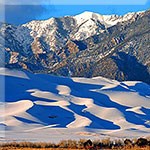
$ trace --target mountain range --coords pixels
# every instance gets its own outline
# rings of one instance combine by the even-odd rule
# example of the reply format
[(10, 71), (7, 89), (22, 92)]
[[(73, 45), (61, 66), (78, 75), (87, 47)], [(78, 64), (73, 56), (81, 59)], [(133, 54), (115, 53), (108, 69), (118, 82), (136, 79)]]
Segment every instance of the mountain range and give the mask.
[(5, 67), (31, 71), (34, 73), (41, 73), (52, 74), (62, 76), (90, 77), (101, 76), (119, 81), (130, 80), (142, 81), (150, 84), (150, 52), (149, 54), (150, 47), (149, 43), (150, 43), (150, 10), (133, 13), (129, 13), (123, 16), (113, 15), (103, 15), (91, 12), (87, 12), (74, 16), (67, 16), (59, 18), (52, 18), (40, 21), (35, 20), (22, 25), (16, 26), (5, 23), (0, 23), (0, 63), (3, 67), (3, 54), (5, 54)]

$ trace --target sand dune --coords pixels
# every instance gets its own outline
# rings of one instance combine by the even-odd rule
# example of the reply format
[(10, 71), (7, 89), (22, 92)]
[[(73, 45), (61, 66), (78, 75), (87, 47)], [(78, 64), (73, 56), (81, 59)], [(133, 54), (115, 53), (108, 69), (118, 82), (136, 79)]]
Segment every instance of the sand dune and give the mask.
[[(5, 101), (0, 103), (1, 108), (4, 107), (0, 111), (0, 134), (3, 133), (5, 127), (5, 140), (19, 140), (42, 141), (57, 141), (63, 139), (96, 138), (101, 138), (105, 137), (122, 138), (129, 137), (150, 136), (150, 86), (141, 82), (135, 82), (128, 81), (124, 82), (120, 82), (100, 77), (90, 79), (84, 78), (68, 78), (39, 74), (32, 74), (28, 72), (12, 70), (1, 68), (0, 71), (0, 77), (5, 77), (5, 81), (6, 85), (5, 90)], [(4, 134), (0, 136), (2, 138)]]

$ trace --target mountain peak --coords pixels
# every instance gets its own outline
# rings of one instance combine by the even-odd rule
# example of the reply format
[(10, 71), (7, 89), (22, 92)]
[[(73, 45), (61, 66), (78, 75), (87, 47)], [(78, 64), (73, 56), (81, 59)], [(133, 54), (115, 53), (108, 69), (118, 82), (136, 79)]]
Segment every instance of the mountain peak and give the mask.
[(80, 14), (87, 15), (91, 15), (95, 12), (88, 11), (84, 11), (84, 12)]
[(124, 15), (118, 15), (114, 14), (110, 15), (103, 15), (98, 13), (87, 11), (84, 12), (73, 17), (76, 19), (77, 23), (78, 24), (82, 24), (88, 20), (93, 19), (97, 22), (98, 21), (105, 25), (107, 27), (113, 26), (117, 24), (119, 22), (124, 22), (135, 18), (139, 15), (141, 15), (145, 13), (145, 11), (135, 12), (131, 12)]
[(75, 16), (85, 16), (89, 17), (93, 15), (93, 14), (97, 14), (96, 13), (89, 11), (85, 11)]
[(93, 12), (87, 11), (84, 12), (73, 17), (79, 22), (93, 18), (94, 18), (94, 16), (100, 15), (98, 14)]

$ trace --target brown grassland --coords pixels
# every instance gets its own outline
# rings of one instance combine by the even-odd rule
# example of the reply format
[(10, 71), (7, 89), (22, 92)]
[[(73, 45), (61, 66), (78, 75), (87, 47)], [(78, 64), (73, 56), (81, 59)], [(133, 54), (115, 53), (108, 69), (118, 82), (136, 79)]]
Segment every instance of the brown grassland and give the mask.
[(150, 150), (150, 138), (143, 138), (135, 139), (129, 140), (131, 139), (119, 140), (112, 141), (108, 138), (106, 139), (92, 141), (90, 140), (80, 139), (79, 141), (73, 140), (63, 140), (56, 144), (57, 143), (35, 142), (36, 143), (30, 142), (18, 142), (4, 143), (0, 143), (0, 150), (111, 150), (109, 149), (116, 150)]
[(9, 147), (7, 148), (0, 148), (0, 150), (67, 150), (65, 149), (70, 150), (85, 150), (83, 149), (79, 149), (65, 148), (14, 148), (10, 147), (12, 148)]
[[(18, 148), (7, 147), (3, 148), (0, 148), (0, 150), (89, 150), (87, 149), (83, 149), (85, 148), (80, 149), (74, 148), (76, 149), (70, 148)], [(116, 148), (113, 150), (150, 150), (150, 147), (145, 147), (141, 148), (139, 147), (136, 147), (132, 148)], [(110, 150), (108, 149), (92, 149), (95, 150)]]

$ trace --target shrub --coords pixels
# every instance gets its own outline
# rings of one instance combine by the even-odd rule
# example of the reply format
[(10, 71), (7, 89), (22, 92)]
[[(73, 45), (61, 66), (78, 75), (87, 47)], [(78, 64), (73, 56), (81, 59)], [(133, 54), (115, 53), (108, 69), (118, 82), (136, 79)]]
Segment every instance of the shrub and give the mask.
[(131, 146), (132, 145), (132, 141), (129, 139), (125, 139), (124, 144), (128, 146)]
[(138, 146), (147, 146), (148, 144), (148, 140), (144, 138), (139, 138), (136, 143)]

